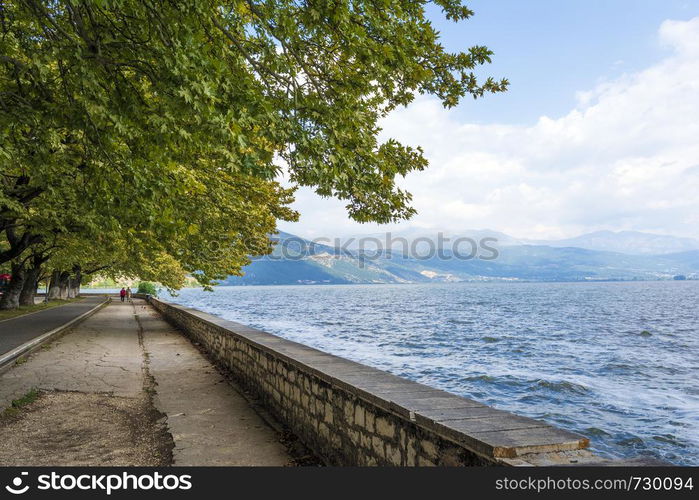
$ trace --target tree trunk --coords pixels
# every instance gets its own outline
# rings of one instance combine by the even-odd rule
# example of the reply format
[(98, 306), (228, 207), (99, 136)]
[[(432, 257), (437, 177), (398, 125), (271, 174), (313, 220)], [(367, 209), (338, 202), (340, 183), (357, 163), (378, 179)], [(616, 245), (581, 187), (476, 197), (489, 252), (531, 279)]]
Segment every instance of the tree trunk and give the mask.
[(19, 305), (24, 306), (29, 306), (34, 305), (34, 302), (38, 284), (38, 279), (41, 272), (41, 266), (36, 266), (27, 270), (26, 273), (24, 283), (19, 296)]
[(67, 297), (68, 299), (72, 299), (76, 297), (77, 295), (77, 290), (79, 290), (79, 284), (76, 288), (76, 278), (71, 276), (68, 280), (67, 289)]
[(48, 300), (56, 300), (60, 299), (60, 285), (59, 287), (61, 272), (57, 270), (54, 270), (51, 275), (48, 294)]
[(12, 275), (11, 280), (0, 301), (0, 310), (4, 310), (15, 309), (19, 307), (19, 300), (25, 279), (25, 271), (22, 264), (12, 264)]
[(68, 296), (70, 277), (70, 272), (64, 271), (60, 273), (59, 283), (58, 281), (59, 289), (59, 300), (66, 300), (69, 298)]
[(77, 298), (80, 294), (80, 289), (82, 277), (81, 270), (80, 266), (75, 266), (73, 270), (75, 274), (70, 280), (69, 293), (69, 298)]

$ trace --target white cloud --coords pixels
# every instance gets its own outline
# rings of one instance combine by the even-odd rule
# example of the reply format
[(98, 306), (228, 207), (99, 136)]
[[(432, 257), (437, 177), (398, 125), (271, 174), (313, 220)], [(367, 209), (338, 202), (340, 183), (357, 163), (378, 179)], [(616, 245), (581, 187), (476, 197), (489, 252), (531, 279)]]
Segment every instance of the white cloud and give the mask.
[[(395, 138), (406, 144), (422, 145), (431, 164), (426, 171), (412, 174), (401, 184), (413, 193), (419, 216), (405, 225), (457, 231), (469, 228), (493, 228), (521, 237), (563, 237), (600, 229), (624, 230), (628, 229), (699, 237), (699, 17), (688, 21), (664, 21), (659, 30), (659, 42), (673, 49), (670, 56), (643, 71), (627, 75), (577, 93), (577, 107), (558, 119), (543, 116), (532, 126), (480, 125), (459, 122), (454, 112), (443, 109), (436, 99), (424, 96), (405, 109), (396, 110), (384, 122), (383, 136)], [(301, 191), (297, 205), (303, 216), (297, 227), (284, 227), (305, 235), (370, 232), (377, 227), (359, 227), (348, 221), (340, 202), (320, 199), (308, 191)]]

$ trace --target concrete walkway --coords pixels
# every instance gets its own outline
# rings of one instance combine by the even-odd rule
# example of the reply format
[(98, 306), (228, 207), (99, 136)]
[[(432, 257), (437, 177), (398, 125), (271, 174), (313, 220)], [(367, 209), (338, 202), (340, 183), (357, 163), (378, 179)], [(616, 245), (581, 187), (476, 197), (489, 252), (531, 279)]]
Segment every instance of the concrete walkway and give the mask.
[(98, 304), (104, 301), (104, 296), (90, 296), (77, 301), (39, 311), (14, 318), (0, 321), (0, 355), (5, 353), (47, 332), (59, 327), (90, 310)]
[[(34, 388), (56, 395), (66, 391), (124, 399), (122, 414), (129, 408), (129, 401), (146, 401), (159, 416), (172, 438), (172, 465), (289, 465), (292, 461), (277, 432), (270, 428), (189, 341), (160, 318), (158, 314), (143, 302), (136, 299), (133, 305), (116, 301), (75, 327), (72, 332), (32, 355), (27, 362), (17, 365), (0, 375), (0, 409), (8, 407), (12, 402)], [(47, 462), (52, 465), (85, 464), (85, 457), (91, 457), (89, 465), (102, 465), (100, 453), (82, 453), (80, 461), (67, 456), (62, 463)], [(92, 425), (89, 407), (102, 408), (113, 400), (100, 404), (86, 400), (83, 410), (85, 425)], [(36, 450), (22, 454), (22, 448), (32, 445), (19, 441), (14, 455), (36, 457)], [(128, 455), (120, 452), (103, 455), (112, 458), (108, 465), (119, 465), (119, 458)], [(0, 425), (0, 442), (9, 439), (7, 426)], [(32, 427), (41, 427), (41, 411), (36, 410)], [(92, 446), (86, 439), (71, 445), (78, 448)], [(59, 436), (48, 435), (41, 439), (60, 441)], [(24, 465), (38, 465), (36, 458)], [(69, 431), (58, 427), (53, 434)], [(139, 425), (137, 421), (130, 424), (131, 430)], [(108, 451), (108, 442), (99, 445)], [(117, 440), (122, 448), (127, 440)], [(28, 416), (34, 410), (28, 405)]]

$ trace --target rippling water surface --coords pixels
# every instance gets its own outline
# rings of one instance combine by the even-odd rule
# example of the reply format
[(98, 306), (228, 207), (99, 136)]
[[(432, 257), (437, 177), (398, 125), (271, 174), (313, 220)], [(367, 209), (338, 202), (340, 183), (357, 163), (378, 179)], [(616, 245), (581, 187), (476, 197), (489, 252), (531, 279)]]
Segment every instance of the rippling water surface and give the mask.
[(464, 283), (456, 284), (248, 287), (220, 287), (211, 293), (187, 288), (171, 300), (305, 344), (510, 411), (540, 419), (589, 436), (594, 450), (610, 458), (649, 455), (680, 464), (699, 466), (699, 281), (679, 282), (597, 283)]

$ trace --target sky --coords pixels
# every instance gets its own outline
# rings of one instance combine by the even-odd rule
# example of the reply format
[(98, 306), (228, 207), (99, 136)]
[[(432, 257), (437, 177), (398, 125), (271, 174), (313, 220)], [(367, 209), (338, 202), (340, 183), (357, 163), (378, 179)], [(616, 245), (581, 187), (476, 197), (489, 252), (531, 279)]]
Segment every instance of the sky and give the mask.
[(509, 78), (510, 91), (474, 100), (470, 98), (448, 111), (432, 96), (419, 96), (410, 106), (393, 111), (382, 123), (381, 139), (394, 138), (407, 145), (422, 146), (431, 167), (399, 180), (399, 185), (411, 192), (419, 215), (397, 225), (358, 224), (348, 219), (342, 201), (319, 197), (306, 187), (298, 190), (294, 207), (302, 214), (299, 223), (280, 223), (279, 229), (309, 238), (413, 229), (456, 232), (472, 229), (492, 229), (520, 238), (560, 239), (598, 230), (631, 230), (699, 238), (699, 0), (472, 0), (465, 3), (476, 12), (472, 19), (457, 24), (443, 20), (438, 8), (430, 7), (428, 13), (442, 36), (442, 43), (450, 50), (463, 50), (477, 43), (494, 50), (493, 63), (478, 70), (478, 75)]

